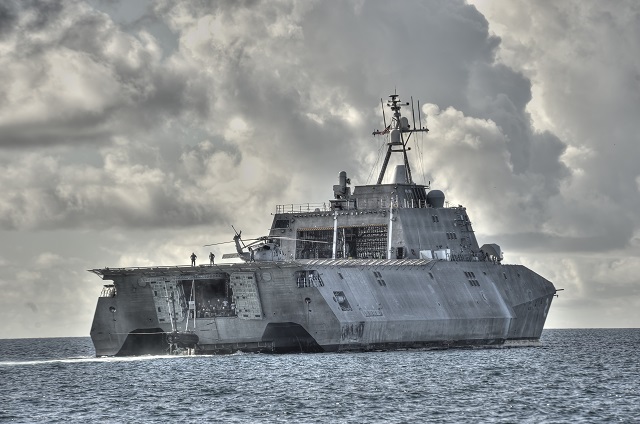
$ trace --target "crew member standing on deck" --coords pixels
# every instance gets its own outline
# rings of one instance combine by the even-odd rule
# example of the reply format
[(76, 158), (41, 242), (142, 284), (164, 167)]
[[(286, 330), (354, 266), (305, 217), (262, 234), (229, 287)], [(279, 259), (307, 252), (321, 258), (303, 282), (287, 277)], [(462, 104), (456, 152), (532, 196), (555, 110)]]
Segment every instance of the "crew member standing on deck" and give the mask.
[(215, 255), (211, 252), (210, 251), (209, 257), (210, 261), (210, 265), (214, 265), (214, 263)]
[(196, 254), (192, 252), (191, 257), (190, 255), (191, 261), (191, 266), (195, 266), (196, 264), (196, 258), (197, 258)]

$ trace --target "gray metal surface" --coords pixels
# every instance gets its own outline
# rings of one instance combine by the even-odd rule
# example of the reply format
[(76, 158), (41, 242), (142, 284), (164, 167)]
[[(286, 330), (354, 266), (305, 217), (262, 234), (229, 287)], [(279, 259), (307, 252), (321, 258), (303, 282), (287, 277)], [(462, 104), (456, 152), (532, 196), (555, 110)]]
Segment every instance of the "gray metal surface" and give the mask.
[[(239, 232), (236, 236), (237, 255), (248, 262), (188, 267), (109, 268), (90, 270), (109, 282), (98, 301), (91, 332), (97, 355), (129, 355), (164, 352), (173, 348), (165, 336), (172, 332), (197, 334), (196, 353), (228, 353), (240, 350), (268, 352), (370, 350), (404, 348), (439, 348), (455, 346), (520, 345), (538, 342), (555, 292), (553, 284), (522, 265), (503, 265), (500, 246), (489, 243), (479, 248), (469, 215), (462, 205), (447, 207), (443, 193), (412, 182), (408, 161), (396, 174), (396, 183), (352, 187), (345, 171), (341, 172), (333, 191), (335, 198), (324, 204), (278, 205), (269, 235), (257, 240), (252, 253), (242, 251)], [(406, 160), (405, 134), (414, 131), (400, 124), (399, 101), (392, 95), (391, 106), (395, 113), (391, 128), (397, 130), (386, 153), (402, 152)]]

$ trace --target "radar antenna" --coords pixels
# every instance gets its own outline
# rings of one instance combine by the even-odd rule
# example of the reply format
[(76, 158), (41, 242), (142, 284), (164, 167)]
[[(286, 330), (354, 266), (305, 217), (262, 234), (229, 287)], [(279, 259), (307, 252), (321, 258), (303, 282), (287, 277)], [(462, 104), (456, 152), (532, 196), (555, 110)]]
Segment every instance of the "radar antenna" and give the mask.
[[(385, 174), (388, 163), (392, 153), (402, 153), (404, 160), (407, 184), (413, 184), (410, 165), (408, 160), (407, 151), (411, 149), (406, 146), (412, 133), (420, 132), (428, 132), (428, 128), (415, 128), (415, 114), (414, 117), (414, 128), (411, 128), (407, 119), (402, 117), (400, 112), (401, 106), (409, 106), (409, 102), (401, 102), (398, 94), (391, 94), (387, 104), (393, 112), (392, 122), (387, 127), (385, 121), (385, 128), (383, 131), (375, 130), (372, 135), (382, 135), (390, 133), (390, 140), (385, 158), (377, 181), (377, 185), (381, 184)], [(419, 101), (418, 103), (419, 121), (421, 127), (420, 116)]]

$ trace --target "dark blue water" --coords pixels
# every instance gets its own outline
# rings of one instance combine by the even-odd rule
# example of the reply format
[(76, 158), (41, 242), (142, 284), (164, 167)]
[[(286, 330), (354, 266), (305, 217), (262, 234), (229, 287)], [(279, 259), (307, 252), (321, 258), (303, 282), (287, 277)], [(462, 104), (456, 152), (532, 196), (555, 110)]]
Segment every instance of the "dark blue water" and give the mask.
[(369, 353), (268, 355), (242, 354), (224, 356), (186, 357), (95, 358), (90, 338), (0, 340), (0, 422), (179, 422), (269, 423), (276, 422), (342, 423), (386, 422), (397, 423), (433, 422), (438, 423), (479, 422), (531, 423), (586, 422), (640, 422), (640, 329), (591, 329), (587, 330), (544, 330), (543, 347), (475, 350), (413, 351)]

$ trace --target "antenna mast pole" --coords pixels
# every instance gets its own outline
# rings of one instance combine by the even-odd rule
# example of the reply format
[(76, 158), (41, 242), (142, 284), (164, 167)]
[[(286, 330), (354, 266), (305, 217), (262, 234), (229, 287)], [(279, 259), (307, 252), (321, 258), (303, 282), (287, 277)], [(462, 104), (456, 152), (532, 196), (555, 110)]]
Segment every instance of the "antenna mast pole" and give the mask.
[[(387, 102), (387, 106), (394, 112), (392, 120), (387, 128), (385, 118), (385, 129), (382, 131), (375, 130), (372, 135), (384, 135), (390, 133), (391, 142), (387, 143), (388, 147), (387, 152), (377, 182), (378, 186), (382, 183), (391, 154), (402, 152), (406, 169), (406, 173), (407, 183), (413, 184), (407, 152), (410, 148), (407, 148), (406, 145), (411, 134), (415, 132), (428, 132), (428, 128), (415, 128), (415, 114), (414, 117), (414, 129), (410, 127), (406, 118), (402, 119), (400, 111), (402, 106), (408, 106), (409, 102), (401, 103), (397, 94), (392, 94)], [(394, 149), (394, 146), (401, 149)], [(384, 118), (384, 108), (383, 110), (383, 120)], [(403, 134), (406, 134), (406, 140)]]

